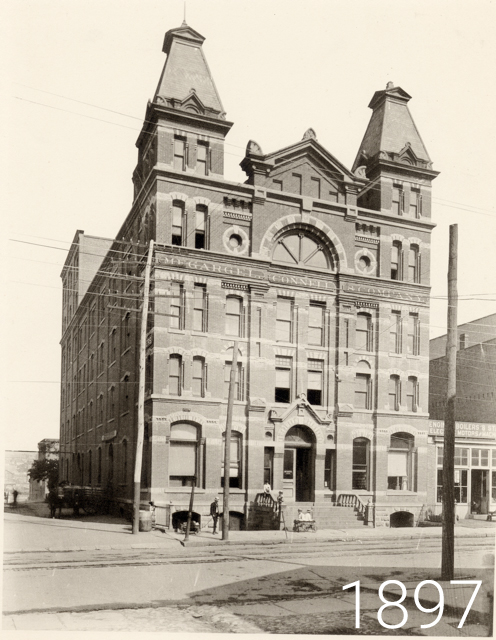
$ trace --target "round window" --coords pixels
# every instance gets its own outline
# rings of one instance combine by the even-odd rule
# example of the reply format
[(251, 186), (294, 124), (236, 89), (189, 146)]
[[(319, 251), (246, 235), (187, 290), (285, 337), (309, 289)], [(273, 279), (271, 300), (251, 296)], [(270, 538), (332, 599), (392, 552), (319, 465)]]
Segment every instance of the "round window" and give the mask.
[(242, 244), (242, 239), (240, 235), (234, 233), (230, 235), (229, 239), (229, 243), (230, 247), (234, 249), (240, 247)]
[(364, 270), (369, 268), (371, 264), (371, 261), (369, 257), (365, 255), (362, 255), (359, 259), (359, 267)]

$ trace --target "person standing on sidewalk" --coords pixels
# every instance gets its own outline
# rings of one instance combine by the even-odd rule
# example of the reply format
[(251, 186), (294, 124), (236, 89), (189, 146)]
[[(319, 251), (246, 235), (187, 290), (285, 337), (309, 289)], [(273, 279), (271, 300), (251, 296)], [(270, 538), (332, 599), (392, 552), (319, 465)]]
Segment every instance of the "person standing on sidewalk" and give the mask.
[(213, 534), (216, 534), (217, 524), (219, 516), (219, 508), (218, 504), (219, 500), (216, 496), (214, 500), (211, 504), (210, 507), (210, 514), (213, 519)]

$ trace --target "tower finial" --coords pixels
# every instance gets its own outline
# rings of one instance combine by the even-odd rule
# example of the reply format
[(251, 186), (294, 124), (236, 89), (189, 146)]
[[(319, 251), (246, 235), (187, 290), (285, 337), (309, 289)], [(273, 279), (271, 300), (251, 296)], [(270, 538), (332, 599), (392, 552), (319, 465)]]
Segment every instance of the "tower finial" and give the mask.
[(184, 14), (183, 21), (183, 26), (187, 26), (186, 17), (186, 0), (184, 0), (184, 4), (183, 13)]

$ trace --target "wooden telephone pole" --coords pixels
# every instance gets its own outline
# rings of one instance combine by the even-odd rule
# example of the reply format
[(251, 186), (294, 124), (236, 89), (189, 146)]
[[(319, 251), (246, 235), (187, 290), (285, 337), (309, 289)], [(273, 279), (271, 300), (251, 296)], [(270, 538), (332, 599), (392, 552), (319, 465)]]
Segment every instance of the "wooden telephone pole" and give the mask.
[(138, 426), (136, 450), (134, 477), (133, 525), (132, 526), (132, 534), (138, 534), (139, 530), (139, 518), (141, 486), (142, 455), (143, 451), (144, 427), (144, 409), (145, 387), (146, 355), (146, 339), (149, 299), (150, 275), (154, 244), (154, 240), (151, 240), (145, 270), (144, 293), (142, 307), (140, 336), (139, 349), (139, 384), (138, 407)]
[(457, 225), (453, 223), (450, 227), (449, 249), (448, 282), (447, 342), (446, 347), (447, 369), (447, 398), (444, 425), (443, 482), (443, 491), (442, 498), (443, 508), (441, 580), (450, 580), (454, 579), (454, 539), (455, 513), (454, 478), (455, 425), (456, 391), (457, 328), (457, 251), (458, 229)]
[(229, 536), (229, 513), (230, 469), (230, 461), (233, 405), (237, 370), (238, 344), (238, 339), (234, 343), (230, 377), (230, 382), (228, 398), (225, 438), (224, 461), (224, 477), (223, 500), (222, 535), (222, 540), (228, 540)]

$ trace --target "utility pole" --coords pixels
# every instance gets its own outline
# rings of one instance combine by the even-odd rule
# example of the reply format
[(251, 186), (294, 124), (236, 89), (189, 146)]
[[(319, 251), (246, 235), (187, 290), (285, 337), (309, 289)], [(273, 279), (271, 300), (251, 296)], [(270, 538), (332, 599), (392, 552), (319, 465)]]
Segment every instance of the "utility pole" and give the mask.
[(233, 406), (237, 369), (238, 345), (238, 339), (234, 343), (230, 377), (227, 412), (225, 436), (224, 463), (224, 477), (223, 500), (222, 537), (223, 540), (228, 540), (229, 536), (229, 510), (230, 452), (231, 443), (232, 421)]
[(458, 226), (454, 224), (450, 226), (449, 249), (448, 278), (447, 342), (446, 347), (447, 369), (447, 398), (444, 425), (443, 482), (443, 493), (442, 498), (443, 508), (441, 580), (450, 580), (454, 579), (454, 535), (455, 513), (454, 478), (455, 428), (457, 344), (457, 252)]
[(139, 517), (141, 485), (142, 456), (143, 450), (144, 428), (144, 409), (145, 387), (146, 355), (146, 338), (149, 300), (150, 275), (153, 253), (154, 241), (151, 239), (145, 270), (144, 293), (142, 307), (140, 336), (139, 349), (139, 385), (138, 408), (138, 426), (134, 478), (134, 493), (132, 534), (139, 534)]

